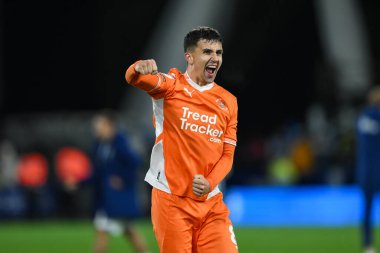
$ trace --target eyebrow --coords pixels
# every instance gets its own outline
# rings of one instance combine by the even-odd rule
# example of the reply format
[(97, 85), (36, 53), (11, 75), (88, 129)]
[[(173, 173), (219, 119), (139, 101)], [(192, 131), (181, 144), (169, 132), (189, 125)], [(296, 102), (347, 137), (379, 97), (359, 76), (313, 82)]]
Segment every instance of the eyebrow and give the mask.
[[(202, 52), (207, 53), (214, 51), (213, 50), (208, 48), (204, 48), (202, 51)], [(218, 49), (217, 51), (216, 49), (216, 53), (221, 53), (224, 51), (222, 49)]]

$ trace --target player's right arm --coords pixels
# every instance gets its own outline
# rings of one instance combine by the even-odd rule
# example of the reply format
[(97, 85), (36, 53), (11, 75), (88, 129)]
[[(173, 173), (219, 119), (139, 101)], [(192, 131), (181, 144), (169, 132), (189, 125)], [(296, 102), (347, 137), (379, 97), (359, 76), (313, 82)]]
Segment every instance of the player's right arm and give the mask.
[(157, 99), (161, 98), (170, 90), (174, 87), (175, 79), (171, 76), (158, 72), (158, 68), (156, 62), (152, 59), (147, 60), (142, 60), (138, 61), (130, 66), (127, 70), (125, 76), (127, 82), (132, 85), (146, 92), (153, 97)]

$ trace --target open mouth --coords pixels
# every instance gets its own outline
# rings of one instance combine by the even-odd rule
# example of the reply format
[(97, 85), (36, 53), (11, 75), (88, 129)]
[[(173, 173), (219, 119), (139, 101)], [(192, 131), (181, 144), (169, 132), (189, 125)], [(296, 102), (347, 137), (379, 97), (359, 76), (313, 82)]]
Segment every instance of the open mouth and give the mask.
[(205, 69), (208, 74), (213, 75), (216, 71), (217, 67), (215, 66), (206, 66), (206, 68)]

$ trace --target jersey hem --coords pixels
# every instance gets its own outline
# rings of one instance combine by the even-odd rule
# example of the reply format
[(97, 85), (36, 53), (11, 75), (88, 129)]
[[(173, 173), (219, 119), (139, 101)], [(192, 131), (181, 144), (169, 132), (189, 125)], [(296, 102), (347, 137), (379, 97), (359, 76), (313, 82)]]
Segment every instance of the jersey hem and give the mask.
[(165, 192), (171, 194), (171, 192), (169, 188), (165, 185), (159, 181), (152, 175), (150, 174), (151, 170), (150, 168), (147, 173), (144, 180), (148, 183), (153, 187)]
[[(154, 176), (147, 174), (144, 180), (148, 183), (153, 187), (159, 190), (163, 191), (167, 193), (172, 194), (169, 188), (156, 179)], [(216, 186), (208, 195), (206, 200), (208, 200), (215, 196), (219, 193), (221, 192), (218, 186)], [(187, 196), (182, 196), (185, 197), (189, 197)]]

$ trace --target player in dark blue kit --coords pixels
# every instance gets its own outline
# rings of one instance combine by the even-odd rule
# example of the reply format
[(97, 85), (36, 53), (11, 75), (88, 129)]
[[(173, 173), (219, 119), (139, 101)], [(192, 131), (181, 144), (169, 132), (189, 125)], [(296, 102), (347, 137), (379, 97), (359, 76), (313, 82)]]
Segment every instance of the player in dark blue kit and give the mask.
[(106, 252), (108, 241), (108, 234), (124, 234), (130, 241), (137, 252), (142, 253), (146, 253), (147, 249), (146, 244), (133, 225), (131, 219), (135, 218), (139, 213), (138, 195), (137, 186), (137, 174), (140, 160), (136, 153), (129, 147), (126, 137), (116, 126), (116, 118), (114, 113), (105, 109), (96, 115), (93, 123), (94, 133), (96, 137), (94, 145), (93, 158), (94, 173), (92, 179), (95, 189), (96, 212), (94, 221), (96, 230), (95, 253), (101, 253)]
[(363, 231), (363, 245), (365, 253), (375, 253), (373, 238), (373, 221), (371, 220), (371, 216), (374, 197), (380, 190), (380, 86), (376, 86), (369, 91), (368, 98), (368, 106), (363, 109), (359, 116), (357, 123), (357, 170), (358, 182), (362, 190), (364, 198), (364, 214), (362, 227)]

